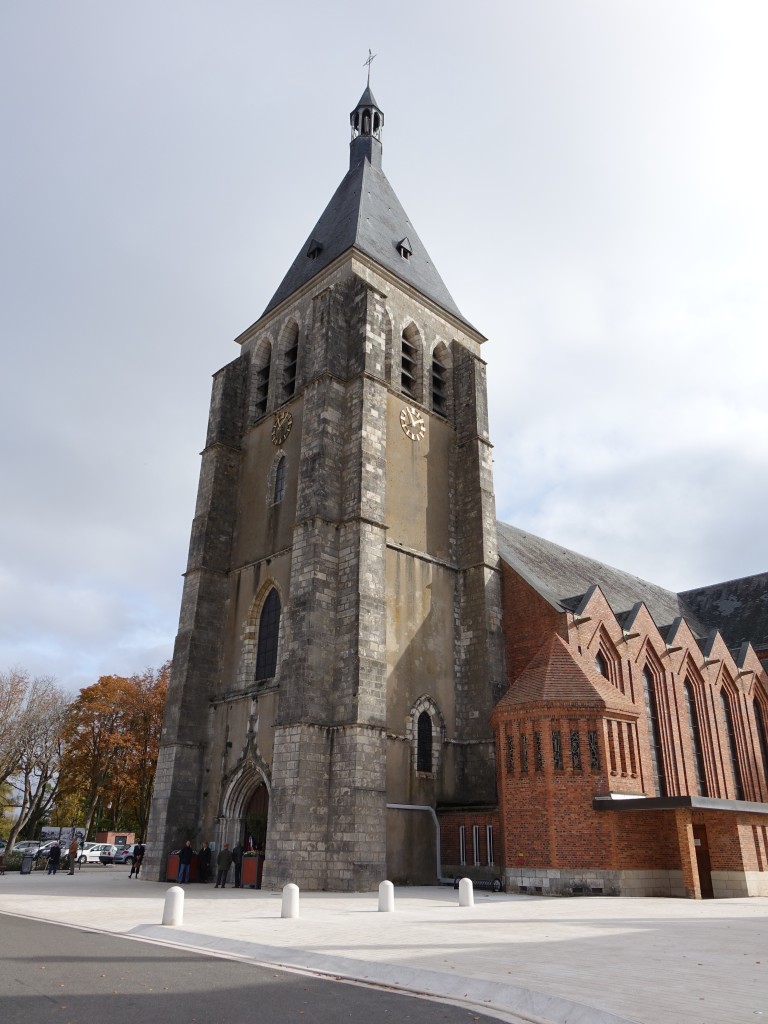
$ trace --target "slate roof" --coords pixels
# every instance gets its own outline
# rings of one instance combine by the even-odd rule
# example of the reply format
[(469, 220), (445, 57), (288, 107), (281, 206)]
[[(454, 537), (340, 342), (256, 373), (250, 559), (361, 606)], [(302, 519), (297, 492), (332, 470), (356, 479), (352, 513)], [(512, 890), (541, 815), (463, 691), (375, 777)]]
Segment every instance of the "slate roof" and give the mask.
[(768, 648), (768, 572), (682, 592), (679, 596), (694, 612), (698, 618), (708, 630), (718, 628), (730, 649), (736, 647), (745, 641), (750, 641), (757, 650)]
[(568, 704), (637, 714), (634, 704), (596, 671), (586, 668), (578, 663), (567, 645), (560, 636), (553, 634), (545, 642), (497, 705), (498, 708), (526, 706), (537, 703), (547, 703)]
[[(264, 311), (265, 315), (305, 284), (343, 253), (354, 246), (405, 282), (424, 294), (476, 332), (475, 328), (464, 318), (446, 287), (384, 173), (367, 159), (362, 159), (350, 168)], [(406, 260), (400, 255), (397, 245), (405, 236), (410, 241), (412, 256)], [(323, 248), (314, 260), (306, 256), (311, 240), (318, 241)]]
[(680, 616), (685, 618), (694, 634), (703, 635), (709, 631), (693, 608), (688, 606), (679, 595), (642, 579), (570, 550), (505, 523), (497, 522), (497, 532), (500, 557), (557, 610), (575, 611), (588, 589), (595, 584), (599, 586), (615, 614), (629, 611), (639, 600), (644, 603), (658, 627), (667, 626)]

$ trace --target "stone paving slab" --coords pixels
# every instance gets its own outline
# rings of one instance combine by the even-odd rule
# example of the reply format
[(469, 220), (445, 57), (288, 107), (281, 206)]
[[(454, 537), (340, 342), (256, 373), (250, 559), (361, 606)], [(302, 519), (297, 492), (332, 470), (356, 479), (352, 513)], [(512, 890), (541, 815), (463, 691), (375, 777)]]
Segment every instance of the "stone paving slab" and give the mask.
[(554, 1024), (742, 1024), (768, 1018), (768, 898), (697, 901), (668, 899), (562, 898), (476, 893), (474, 908), (458, 908), (458, 893), (449, 888), (396, 889), (394, 914), (377, 913), (377, 894), (302, 893), (300, 919), (280, 919), (281, 893), (186, 885), (183, 927), (167, 928), (160, 925), (166, 885), (129, 880), (126, 869), (93, 867), (71, 877), (9, 874), (0, 879), (0, 911), (178, 945), (223, 955), (438, 996), (473, 1005), (507, 1020)]

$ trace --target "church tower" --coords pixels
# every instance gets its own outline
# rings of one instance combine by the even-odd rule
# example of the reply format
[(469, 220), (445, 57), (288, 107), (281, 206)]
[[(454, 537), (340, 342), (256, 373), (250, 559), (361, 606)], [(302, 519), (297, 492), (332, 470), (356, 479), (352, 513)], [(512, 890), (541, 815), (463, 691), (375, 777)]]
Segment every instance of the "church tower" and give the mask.
[(237, 339), (241, 354), (215, 376), (150, 824), (149, 876), (164, 877), (164, 856), (186, 840), (265, 844), (264, 884), (335, 890), (371, 889), (386, 877), (396, 882), (431, 883), (441, 874), (436, 812), (445, 807), (496, 803), (496, 777), (490, 711), (503, 692), (500, 585), (482, 336), (460, 313), (382, 170), (383, 113), (368, 86), (351, 114), (350, 168), (260, 318)]

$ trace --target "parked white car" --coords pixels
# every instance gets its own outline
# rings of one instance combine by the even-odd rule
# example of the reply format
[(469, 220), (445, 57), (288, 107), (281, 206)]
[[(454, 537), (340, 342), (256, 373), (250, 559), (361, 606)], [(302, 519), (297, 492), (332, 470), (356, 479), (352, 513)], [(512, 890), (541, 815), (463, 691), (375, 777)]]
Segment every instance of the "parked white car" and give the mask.
[(115, 846), (111, 844), (95, 843), (90, 843), (85, 845), (78, 858), (79, 864), (101, 863), (100, 858), (101, 854), (111, 854), (113, 857), (116, 850)]

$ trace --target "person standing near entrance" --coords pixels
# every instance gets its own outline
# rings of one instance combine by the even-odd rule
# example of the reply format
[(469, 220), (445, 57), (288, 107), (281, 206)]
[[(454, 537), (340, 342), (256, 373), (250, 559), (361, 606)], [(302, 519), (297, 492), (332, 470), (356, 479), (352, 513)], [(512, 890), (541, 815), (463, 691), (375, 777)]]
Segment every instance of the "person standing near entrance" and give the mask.
[(217, 857), (217, 876), (215, 888), (225, 888), (226, 879), (232, 862), (232, 852), (229, 848), (228, 844), (224, 844), (223, 848), (219, 853)]
[(208, 843), (204, 841), (198, 855), (199, 881), (203, 883), (207, 883), (209, 879), (211, 866), (211, 851)]
[(184, 845), (179, 854), (179, 870), (177, 880), (178, 883), (189, 883), (190, 868), (193, 854), (191, 841), (187, 840)]
[(241, 878), (242, 862), (244, 850), (242, 844), (239, 840), (232, 850), (232, 861), (234, 865), (234, 888), (241, 888)]
[(79, 846), (78, 836), (74, 832), (68, 849), (69, 863), (68, 875), (74, 875), (75, 871), (75, 864), (78, 858)]
[(145, 851), (145, 847), (140, 837), (133, 849), (133, 857), (129, 874), (129, 880), (134, 874), (137, 879), (138, 878)]
[(49, 852), (47, 860), (48, 861), (47, 872), (50, 875), (55, 875), (57, 871), (61, 855), (61, 849), (58, 843), (54, 843)]

